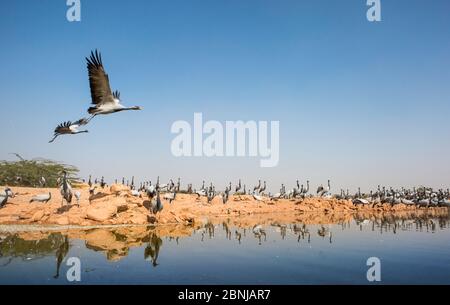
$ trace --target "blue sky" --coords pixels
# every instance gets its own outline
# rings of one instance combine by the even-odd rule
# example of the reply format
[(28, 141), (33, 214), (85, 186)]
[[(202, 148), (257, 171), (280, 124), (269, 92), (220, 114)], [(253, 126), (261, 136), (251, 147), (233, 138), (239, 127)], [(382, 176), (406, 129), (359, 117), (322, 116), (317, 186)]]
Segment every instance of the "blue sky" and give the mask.
[[(199, 184), (203, 178), (222, 185), (240, 178), (253, 185), (259, 178), (270, 181), (271, 190), (278, 189), (280, 183), (291, 185), (297, 180), (309, 179), (314, 187), (331, 178), (334, 191), (342, 187), (354, 191), (359, 185), (364, 189), (381, 184), (397, 187), (424, 184), (436, 187), (447, 187), (450, 183), (450, 128), (448, 121), (450, 106), (450, 2), (443, 0), (426, 1), (412, 0), (382, 1), (382, 22), (372, 24), (366, 20), (366, 0), (337, 1), (325, 0), (268, 1), (264, 0), (184, 1), (131, 1), (81, 0), (81, 22), (70, 23), (66, 19), (66, 0), (17, 1), (0, 1), (0, 104), (1, 108), (0, 133), (3, 143), (0, 147), (0, 159), (13, 159), (9, 152), (17, 152), (28, 158), (43, 157), (59, 160), (78, 166), (82, 175), (106, 176), (109, 180), (132, 175), (153, 180), (159, 174), (163, 180), (180, 176), (185, 183)], [(202, 112), (205, 120), (280, 120), (280, 162), (276, 168), (259, 168), (259, 158), (174, 158), (169, 149), (174, 136), (169, 129), (175, 120), (193, 121), (193, 112)], [(144, 111), (117, 114), (94, 119), (87, 134), (60, 138), (52, 145), (47, 143), (55, 126), (62, 121), (78, 119), (85, 116), (91, 100), (84, 57), (94, 48), (100, 49), (113, 88), (121, 91), (124, 105), (143, 105)]]

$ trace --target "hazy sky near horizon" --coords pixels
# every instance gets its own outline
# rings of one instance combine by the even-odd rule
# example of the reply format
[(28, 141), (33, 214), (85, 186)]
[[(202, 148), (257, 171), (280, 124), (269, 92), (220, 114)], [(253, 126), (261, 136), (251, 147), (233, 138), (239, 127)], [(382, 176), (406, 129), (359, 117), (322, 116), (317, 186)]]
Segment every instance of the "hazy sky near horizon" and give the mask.
[[(123, 176), (154, 181), (158, 174), (164, 182), (171, 177), (199, 185), (202, 179), (214, 181), (219, 187), (242, 178), (249, 185), (254, 186), (259, 178), (269, 181), (272, 192), (284, 183), (291, 187), (298, 178), (303, 184), (308, 178), (314, 188), (331, 178), (333, 191), (338, 192), (341, 187), (355, 191), (359, 185), (364, 190), (380, 184), (397, 187), (423, 184), (435, 187), (450, 187), (450, 17), (450, 2), (446, 0), (382, 0), (382, 22), (371, 23), (366, 20), (366, 0), (337, 1), (313, 0), (253, 0), (249, 1), (227, 0), (125, 1), (81, 0), (81, 22), (68, 22), (66, 0), (18, 0), (0, 2), (0, 137), (0, 159), (13, 160), (12, 151), (27, 158), (42, 157), (62, 161), (79, 167), (81, 176), (105, 176), (109, 181)], [(194, 112), (202, 112), (205, 120), (256, 120), (280, 120), (280, 161), (276, 168), (260, 168), (259, 158), (173, 157), (170, 150), (172, 123), (177, 120), (193, 121)], [(85, 58), (96, 47), (100, 50), (113, 89), (119, 89), (124, 105), (141, 105), (144, 111), (120, 113), (94, 119), (88, 127), (89, 134), (60, 137), (52, 144), (47, 144), (56, 125), (65, 120), (75, 120), (85, 116), (90, 103), (90, 95)]]

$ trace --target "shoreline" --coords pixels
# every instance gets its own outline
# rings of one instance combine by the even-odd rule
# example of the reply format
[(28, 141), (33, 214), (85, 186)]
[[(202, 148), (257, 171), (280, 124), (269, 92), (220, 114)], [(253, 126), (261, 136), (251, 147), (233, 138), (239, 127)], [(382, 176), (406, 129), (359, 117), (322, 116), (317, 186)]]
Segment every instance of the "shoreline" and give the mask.
[[(211, 203), (207, 203), (206, 198), (191, 194), (178, 193), (175, 200), (171, 204), (161, 196), (164, 208), (161, 212), (155, 215), (149, 212), (150, 201), (144, 193), (141, 197), (133, 196), (128, 188), (122, 185), (114, 185), (109, 188), (102, 189), (96, 194), (90, 197), (87, 185), (76, 189), (82, 194), (78, 207), (75, 197), (72, 201), (72, 205), (61, 206), (61, 196), (57, 188), (31, 188), (19, 187), (12, 189), (17, 196), (9, 199), (7, 204), (0, 209), (0, 227), (13, 226), (47, 227), (60, 229), (69, 228), (83, 229), (143, 225), (204, 225), (212, 219), (239, 219), (243, 223), (254, 224), (260, 222), (266, 222), (277, 218), (279, 222), (290, 222), (295, 221), (307, 223), (333, 223), (344, 220), (348, 220), (359, 216), (369, 218), (384, 214), (405, 217), (423, 216), (432, 217), (449, 216), (450, 209), (446, 207), (420, 207), (397, 204), (393, 206), (386, 204), (354, 205), (351, 201), (332, 198), (308, 197), (303, 200), (299, 199), (280, 199), (276, 201), (271, 201), (266, 196), (261, 200), (257, 200), (250, 195), (231, 195), (227, 203), (223, 204), (220, 196), (216, 196)], [(29, 203), (32, 196), (52, 192), (52, 199), (47, 203)]]

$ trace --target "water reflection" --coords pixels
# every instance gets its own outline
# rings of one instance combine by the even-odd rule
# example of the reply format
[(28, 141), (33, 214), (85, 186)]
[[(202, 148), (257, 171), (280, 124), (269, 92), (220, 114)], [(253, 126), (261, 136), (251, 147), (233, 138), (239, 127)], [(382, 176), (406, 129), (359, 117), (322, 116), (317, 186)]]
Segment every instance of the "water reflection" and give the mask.
[(365, 226), (371, 226), (372, 231), (378, 230), (381, 234), (389, 232), (396, 234), (398, 230), (403, 231), (411, 231), (424, 232), (424, 231), (433, 233), (438, 229), (443, 230), (448, 228), (449, 220), (449, 216), (444, 216), (432, 218), (426, 217), (420, 217), (409, 219), (398, 219), (391, 216), (387, 216), (383, 218), (370, 221), (367, 219), (356, 219), (355, 222), (359, 227), (361, 232)]
[[(155, 267), (158, 265), (157, 261), (160, 249), (163, 243), (162, 239), (155, 234), (156, 233), (152, 233), (150, 237), (150, 240), (147, 245), (144, 251), (144, 257), (147, 261), (150, 257), (153, 267)], [(178, 237), (177, 239), (177, 245), (178, 243)]]
[(65, 236), (64, 237), (64, 241), (59, 247), (56, 252), (57, 262), (56, 273), (54, 277), (54, 278), (58, 278), (61, 265), (61, 264), (69, 251), (70, 246), (69, 245), (69, 239), (67, 235)]
[(377, 234), (398, 234), (403, 231), (428, 233), (432, 234), (440, 230), (449, 230), (450, 220), (448, 215), (428, 217), (423, 215), (419, 217), (409, 218), (404, 216), (384, 215), (375, 217), (364, 215), (360, 215), (352, 219), (343, 219), (333, 224), (319, 223), (321, 224), (295, 222), (287, 223), (281, 223), (273, 219), (265, 220), (260, 223), (240, 223), (235, 219), (223, 219), (219, 221), (209, 221), (201, 225), (181, 226), (152, 226), (122, 227), (106, 229), (102, 228), (86, 230), (68, 230), (64, 232), (46, 232), (38, 231), (28, 232), (0, 233), (0, 270), (16, 260), (27, 262), (54, 256), (56, 260), (55, 272), (51, 276), (57, 280), (60, 275), (60, 269), (69, 252), (74, 241), (83, 241), (85, 249), (104, 255), (108, 261), (115, 262), (128, 256), (131, 248), (143, 248), (144, 260), (150, 262), (154, 268), (160, 265), (161, 250), (166, 244), (173, 243), (181, 247), (186, 246), (179, 241), (188, 238), (194, 238), (197, 242), (206, 243), (213, 240), (224, 239), (229, 242), (239, 245), (246, 243), (255, 243), (260, 246), (272, 241), (304, 243), (311, 244), (314, 240), (323, 241), (328, 244), (333, 244), (335, 236), (342, 236), (344, 232), (373, 232)]
[(61, 252), (61, 248), (69, 248), (67, 236), (66, 236), (61, 233), (50, 233), (45, 236), (33, 234), (25, 238), (19, 233), (14, 234), (4, 234), (0, 235), (0, 266), (5, 266), (10, 264), (15, 259), (19, 259), (25, 261), (37, 260), (53, 254)]

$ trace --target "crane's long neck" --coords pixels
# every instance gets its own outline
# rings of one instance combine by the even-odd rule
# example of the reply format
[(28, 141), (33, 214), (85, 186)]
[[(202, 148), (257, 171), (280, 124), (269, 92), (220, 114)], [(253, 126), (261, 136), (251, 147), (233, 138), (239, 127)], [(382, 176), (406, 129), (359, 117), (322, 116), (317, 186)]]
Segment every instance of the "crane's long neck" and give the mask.
[(157, 205), (158, 209), (160, 209), (162, 205), (160, 198), (160, 195), (158, 191), (157, 193)]
[(116, 112), (126, 111), (131, 110), (139, 110), (141, 109), (137, 106), (132, 106), (134, 107), (122, 107), (117, 109)]
[(63, 176), (63, 182), (62, 180), (63, 186), (63, 190), (66, 191), (67, 189), (67, 176), (65, 172)]

